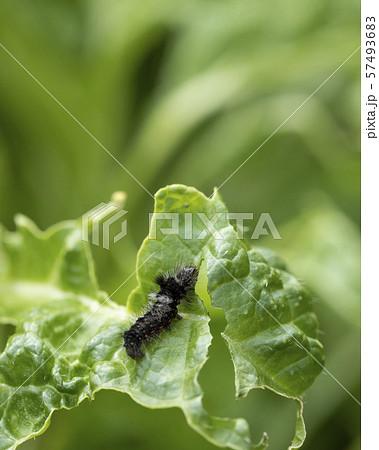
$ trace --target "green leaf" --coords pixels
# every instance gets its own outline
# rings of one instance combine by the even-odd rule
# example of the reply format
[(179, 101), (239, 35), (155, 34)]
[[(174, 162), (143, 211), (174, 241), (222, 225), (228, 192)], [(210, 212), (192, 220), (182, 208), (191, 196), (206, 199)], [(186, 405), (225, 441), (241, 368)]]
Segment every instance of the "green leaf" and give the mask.
[[(313, 291), (323, 299), (340, 316), (349, 324), (353, 325), (356, 329), (360, 329), (360, 294), (361, 290), (360, 281), (360, 232), (351, 220), (326, 198), (321, 196), (317, 197), (317, 207), (313, 207), (314, 201), (312, 197), (307, 203), (313, 205), (287, 225), (283, 233), (289, 238), (279, 244), (280, 251), (286, 254), (296, 272), (308, 282)], [(323, 283), (318, 282), (321, 278)], [(304, 248), (308, 248), (305, 253)]]
[[(220, 418), (209, 416), (202, 406), (202, 392), (197, 380), (200, 370), (205, 363), (211, 339), (208, 314), (200, 298), (194, 293), (189, 304), (180, 304), (180, 310), (183, 320), (176, 322), (172, 332), (166, 333), (146, 348), (146, 355), (142, 360), (134, 361), (127, 357), (122, 346), (121, 331), (129, 326), (147, 302), (147, 293), (155, 287), (153, 281), (158, 272), (171, 269), (179, 263), (201, 265), (201, 276), (207, 283), (213, 306), (224, 310), (228, 326), (223, 334), (229, 346), (235, 367), (237, 395), (244, 396), (254, 387), (266, 387), (284, 396), (296, 399), (298, 406), (296, 432), (291, 448), (301, 447), (305, 434), (300, 395), (312, 384), (322, 367), (322, 348), (317, 339), (317, 321), (312, 311), (309, 293), (285, 270), (282, 262), (268, 252), (249, 249), (238, 237), (226, 217), (226, 208), (217, 194), (210, 200), (193, 188), (176, 185), (158, 191), (152, 224), (158, 231), (155, 239), (151, 234), (144, 242), (138, 255), (137, 272), (138, 286), (130, 295), (126, 309), (112, 302), (98, 289), (87, 244), (81, 240), (80, 222), (64, 222), (42, 233), (29, 221), (21, 216), (17, 220), (18, 230), (12, 233), (2, 231), (0, 261), (0, 303), (1, 321), (17, 324), (16, 333), (10, 337), (0, 359), (0, 449), (9, 449), (47, 429), (53, 411), (62, 408), (72, 408), (101, 389), (112, 389), (127, 393), (137, 402), (151, 408), (180, 407), (190, 425), (215, 445), (237, 449), (263, 449), (268, 445), (266, 436), (256, 445), (251, 444), (247, 422), (243, 419)], [(160, 212), (178, 213), (179, 234), (162, 234), (163, 228), (171, 228), (171, 220), (158, 218)], [(210, 219), (214, 213), (221, 213), (215, 227), (223, 236), (219, 239), (204, 231), (205, 215)], [(184, 224), (191, 214), (193, 237), (188, 237)]]
[[(317, 320), (313, 311), (310, 293), (299, 281), (286, 270), (283, 262), (269, 251), (249, 249), (242, 240), (237, 239), (237, 233), (228, 221), (226, 208), (217, 192), (210, 200), (194, 189), (179, 185), (174, 185), (161, 190), (156, 195), (155, 213), (178, 213), (179, 234), (165, 234), (172, 226), (173, 220), (155, 215), (152, 219), (150, 236), (142, 245), (139, 255), (139, 265), (150, 257), (149, 262), (138, 271), (139, 286), (129, 298), (128, 311), (134, 311), (144, 303), (152, 276), (160, 270), (168, 270), (180, 262), (184, 263), (207, 264), (208, 288), (213, 306), (225, 312), (227, 326), (223, 335), (229, 346), (235, 369), (237, 397), (245, 397), (251, 388), (268, 388), (283, 396), (294, 399), (299, 403), (295, 437), (290, 448), (300, 447), (305, 439), (305, 429), (302, 413), (301, 394), (312, 385), (323, 366), (323, 347), (317, 339), (318, 329)], [(219, 217), (212, 234), (204, 227), (204, 218), (213, 219), (217, 213)], [(191, 216), (191, 238), (187, 238), (189, 215)]]
[(17, 231), (13, 233), (0, 229), (0, 323), (11, 323), (16, 325), (30, 308), (64, 298), (66, 292), (97, 298), (98, 288), (94, 273), (92, 259), (88, 253), (88, 249), (81, 239), (81, 230), (78, 222), (72, 221), (63, 222), (42, 232), (25, 216), (17, 215), (15, 219)]

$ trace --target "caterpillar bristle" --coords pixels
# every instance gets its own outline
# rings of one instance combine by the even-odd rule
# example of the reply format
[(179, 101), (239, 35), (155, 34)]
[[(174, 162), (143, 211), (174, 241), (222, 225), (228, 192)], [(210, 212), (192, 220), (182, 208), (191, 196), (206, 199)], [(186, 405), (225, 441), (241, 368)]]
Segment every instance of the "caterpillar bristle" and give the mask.
[(148, 303), (146, 313), (139, 317), (129, 329), (123, 333), (124, 346), (129, 357), (136, 359), (142, 358), (144, 354), (141, 349), (143, 345), (147, 345), (153, 340), (158, 338), (164, 330), (171, 331), (171, 326), (174, 319), (183, 319), (178, 313), (177, 307), (183, 299), (190, 301), (186, 295), (189, 291), (193, 291), (197, 280), (198, 272), (198, 268), (193, 265), (185, 265), (172, 272), (158, 274), (154, 281), (160, 286), (159, 292), (151, 292), (147, 297), (153, 301)]

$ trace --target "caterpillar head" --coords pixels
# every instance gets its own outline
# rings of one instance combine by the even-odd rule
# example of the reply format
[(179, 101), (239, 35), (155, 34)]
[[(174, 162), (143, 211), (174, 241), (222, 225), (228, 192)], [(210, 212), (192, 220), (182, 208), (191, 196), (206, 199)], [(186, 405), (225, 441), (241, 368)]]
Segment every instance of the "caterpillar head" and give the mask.
[(186, 298), (185, 294), (189, 291), (194, 289), (197, 280), (198, 272), (198, 267), (191, 265), (187, 265), (189, 266), (184, 266), (174, 273), (170, 274), (159, 275), (156, 279), (156, 283), (160, 286), (161, 292), (167, 295), (171, 298), (176, 299)]
[(192, 265), (188, 265), (181, 268), (175, 275), (175, 280), (178, 284), (183, 290), (185, 292), (189, 291), (194, 289), (197, 279), (198, 275), (198, 269), (196, 266)]

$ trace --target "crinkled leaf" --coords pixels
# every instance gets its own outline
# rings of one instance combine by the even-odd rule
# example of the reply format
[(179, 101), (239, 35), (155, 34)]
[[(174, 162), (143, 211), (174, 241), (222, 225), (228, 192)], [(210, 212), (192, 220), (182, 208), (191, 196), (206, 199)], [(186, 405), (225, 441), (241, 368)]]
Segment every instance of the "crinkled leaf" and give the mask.
[[(298, 399), (298, 419), (292, 448), (301, 446), (305, 436), (300, 395), (313, 381), (321, 369), (302, 347), (321, 362), (323, 353), (316, 338), (317, 326), (307, 291), (286, 271), (276, 257), (264, 251), (250, 250), (236, 238), (236, 234), (224, 215), (215, 225), (224, 237), (218, 241), (207, 232), (203, 239), (196, 238), (205, 228), (196, 213), (193, 217), (193, 237), (183, 236), (184, 213), (199, 212), (211, 217), (214, 212), (227, 212), (218, 195), (210, 201), (195, 189), (182, 186), (173, 186), (157, 192), (155, 212), (179, 212), (180, 222), (179, 235), (161, 233), (162, 228), (170, 227), (169, 221), (152, 217), (158, 231), (156, 239), (145, 239), (138, 256), (138, 286), (129, 298), (128, 311), (108, 300), (100, 309), (106, 298), (97, 288), (90, 256), (86, 245), (81, 239), (79, 222), (62, 223), (41, 234), (31, 222), (22, 217), (17, 220), (18, 230), (14, 233), (3, 232), (0, 249), (0, 295), (1, 321), (17, 324), (16, 332), (9, 340), (0, 358), (0, 411), (1, 417), (0, 448), (10, 448), (45, 431), (54, 409), (74, 407), (100, 389), (114, 389), (127, 393), (143, 405), (155, 408), (176, 406), (181, 408), (191, 426), (216, 445), (238, 449), (266, 448), (266, 436), (256, 447), (251, 443), (247, 423), (242, 419), (215, 418), (208, 415), (202, 405), (202, 393), (196, 378), (206, 359), (211, 339), (208, 323), (209, 317), (200, 299), (193, 293), (190, 304), (179, 305), (183, 321), (177, 321), (171, 333), (166, 333), (146, 348), (146, 357), (139, 361), (130, 360), (122, 349), (120, 332), (133, 322), (132, 312), (139, 311), (147, 302), (146, 294), (154, 287), (153, 280), (157, 272), (175, 267), (179, 263), (207, 264), (208, 287), (214, 306), (224, 309), (228, 323), (224, 335), (230, 348), (236, 371), (237, 395), (245, 395), (252, 388), (265, 386), (285, 396)], [(260, 305), (261, 301), (300, 343), (299, 348)]]
[[(208, 290), (211, 296), (212, 305), (225, 311), (227, 326), (223, 335), (227, 342), (234, 362), (237, 396), (244, 397), (251, 388), (268, 388), (283, 396), (296, 399), (298, 406), (296, 431), (291, 448), (301, 447), (305, 437), (305, 428), (302, 413), (301, 395), (313, 382), (322, 369), (323, 361), (323, 347), (317, 339), (318, 327), (317, 320), (313, 311), (310, 293), (299, 281), (286, 270), (285, 265), (277, 256), (268, 250), (249, 249), (243, 241), (238, 239), (236, 231), (228, 220), (225, 206), (217, 192), (210, 200), (195, 189), (177, 185), (160, 190), (156, 196), (156, 213), (173, 213), (179, 216), (166, 217), (155, 215), (152, 219), (150, 237), (146, 240), (139, 253), (139, 263), (152, 257), (138, 272), (139, 286), (129, 299), (129, 310), (133, 311), (144, 302), (152, 276), (160, 270), (168, 270), (179, 263), (206, 263), (208, 282)], [(179, 220), (179, 233), (172, 234), (166, 232)]]
[(13, 448), (25, 440), (42, 433), (48, 427), (52, 413), (55, 409), (76, 407), (84, 398), (92, 398), (97, 390), (108, 388), (128, 393), (138, 402), (149, 407), (181, 407), (191, 425), (207, 438), (216, 444), (233, 448), (250, 448), (246, 421), (210, 417), (202, 407), (202, 393), (196, 377), (205, 361), (211, 338), (208, 324), (209, 318), (201, 301), (194, 295), (190, 311), (172, 332), (163, 336), (142, 361), (136, 362), (127, 357), (122, 347), (121, 331), (134, 320), (123, 308), (108, 300), (100, 309), (107, 297), (98, 291), (87, 246), (81, 239), (79, 222), (62, 223), (42, 233), (26, 218), (18, 215), (16, 233), (2, 232), (0, 261), (1, 271), (1, 321), (17, 324), (16, 332), (9, 340), (0, 358), (0, 404), (1, 416), (0, 448)]
[(15, 219), (18, 232), (10, 232), (0, 229), (0, 323), (11, 323), (16, 325), (30, 308), (64, 298), (66, 292), (95, 298), (98, 294), (98, 288), (94, 273), (93, 264), (87, 248), (81, 241), (81, 230), (78, 222), (68, 221), (57, 225), (44, 232), (39, 231), (34, 223), (22, 215), (17, 215)]

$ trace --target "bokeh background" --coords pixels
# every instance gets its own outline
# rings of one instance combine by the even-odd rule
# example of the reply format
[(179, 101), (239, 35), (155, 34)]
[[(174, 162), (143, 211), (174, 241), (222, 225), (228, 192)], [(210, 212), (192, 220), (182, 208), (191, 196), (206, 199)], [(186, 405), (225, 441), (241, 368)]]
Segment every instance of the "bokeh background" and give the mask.
[[(360, 4), (354, 0), (227, 1), (223, 0), (152, 1), (108, 0), (39, 0), (0, 1), (0, 42), (152, 193), (171, 182), (189, 184), (210, 195), (214, 186), (219, 185), (360, 45)], [(269, 212), (283, 239), (279, 241), (268, 236), (250, 243), (271, 248), (283, 256), (294, 273), (309, 285), (314, 294), (328, 370), (357, 398), (360, 391), (360, 342), (359, 325), (360, 259), (359, 236), (360, 200), (360, 62), (358, 51), (220, 190), (231, 212)], [(135, 268), (136, 253), (148, 229), (148, 213), (152, 211), (153, 199), (0, 47), (0, 221), (9, 229), (14, 229), (13, 215), (20, 211), (33, 219), (42, 229), (62, 220), (79, 217), (118, 190), (127, 191), (128, 236), (106, 251), (93, 246), (100, 287), (112, 293)], [(190, 429), (179, 410), (150, 410), (140, 407), (125, 395), (102, 390), (93, 402), (86, 401), (75, 410), (55, 412), (47, 433), (23, 445), (24, 450), (104, 449), (210, 449), (215, 448)], [(220, 333), (225, 325), (223, 316), (211, 311), (213, 340), (209, 359), (200, 376), (207, 408), (212, 414), (247, 418), (256, 441), (265, 430), (269, 432), (271, 450), (285, 450), (294, 434), (295, 403), (265, 391), (252, 391), (245, 400), (235, 401), (232, 363)], [(325, 372), (305, 395), (305, 418), (309, 435), (303, 449), (359, 450), (360, 406)], [(136, 281), (132, 279), (114, 298), (122, 304)], [(3, 342), (11, 329), (1, 328)]]

